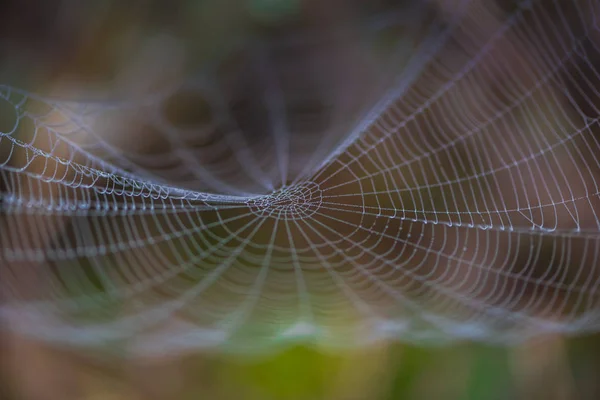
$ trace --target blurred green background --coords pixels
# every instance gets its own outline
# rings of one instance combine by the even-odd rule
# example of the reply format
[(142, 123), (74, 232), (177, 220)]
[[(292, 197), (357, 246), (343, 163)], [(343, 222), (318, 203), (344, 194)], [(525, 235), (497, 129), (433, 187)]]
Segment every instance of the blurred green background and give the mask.
[(4, 399), (107, 399), (190, 399), (341, 399), (452, 399), (471, 400), (508, 399), (597, 399), (600, 392), (598, 373), (600, 366), (600, 337), (592, 337), (565, 340), (555, 337), (547, 337), (513, 348), (466, 344), (435, 348), (427, 348), (395, 344), (385, 344), (336, 354), (320, 348), (293, 347), (276, 354), (255, 358), (209, 354), (184, 357), (144, 360), (104, 364), (69, 353), (46, 348), (30, 343), (16, 345), (14, 340), (7, 339), (4, 349), (4, 366), (1, 383)]

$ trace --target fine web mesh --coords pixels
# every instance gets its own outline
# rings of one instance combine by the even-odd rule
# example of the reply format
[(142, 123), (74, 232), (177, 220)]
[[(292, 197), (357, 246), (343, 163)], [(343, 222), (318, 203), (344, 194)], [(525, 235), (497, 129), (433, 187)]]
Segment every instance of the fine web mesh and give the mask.
[[(65, 100), (42, 96), (7, 85), (0, 87), (0, 263), (0, 318), (6, 327), (40, 339), (75, 346), (92, 346), (128, 340), (142, 353), (218, 348), (234, 351), (262, 351), (290, 341), (316, 340), (328, 346), (354, 346), (388, 338), (421, 343), (438, 343), (458, 339), (508, 343), (549, 332), (582, 333), (600, 329), (600, 221), (599, 176), (600, 33), (597, 1), (530, 1), (438, 0), (369, 20), (360, 32), (328, 32), (325, 38), (285, 34), (280, 41), (243, 43), (210, 67), (180, 85), (133, 99), (102, 101)], [(400, 33), (383, 47), (374, 45), (373, 38), (397, 29)]]

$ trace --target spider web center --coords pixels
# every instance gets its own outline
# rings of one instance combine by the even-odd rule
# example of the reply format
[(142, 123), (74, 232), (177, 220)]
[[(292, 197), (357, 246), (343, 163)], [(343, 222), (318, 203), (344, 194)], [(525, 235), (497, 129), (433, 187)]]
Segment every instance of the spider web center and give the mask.
[(267, 195), (249, 200), (247, 204), (253, 214), (262, 218), (267, 217), (279, 219), (294, 220), (309, 218), (317, 212), (322, 202), (322, 191), (320, 187), (317, 183), (308, 181), (291, 186), (285, 186)]

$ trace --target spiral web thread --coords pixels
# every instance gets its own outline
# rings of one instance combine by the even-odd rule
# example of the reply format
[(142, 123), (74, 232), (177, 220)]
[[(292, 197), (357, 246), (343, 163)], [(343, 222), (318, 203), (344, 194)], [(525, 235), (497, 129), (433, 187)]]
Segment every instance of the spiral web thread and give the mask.
[[(278, 72), (268, 50), (258, 45), (250, 51), (259, 108), (246, 110), (245, 119), (264, 113), (256, 132), (249, 134), (217, 79), (209, 73), (184, 85), (186, 95), (202, 95), (214, 116), (198, 129), (172, 125), (163, 112), (173, 92), (159, 93), (137, 102), (68, 102), (39, 96), (8, 86), (0, 87), (0, 99), (11, 123), (0, 132), (1, 259), (1, 318), (5, 327), (49, 341), (88, 346), (125, 341), (144, 353), (217, 347), (237, 351), (262, 351), (293, 340), (319, 340), (329, 346), (353, 346), (386, 338), (429, 344), (461, 339), (508, 343), (547, 332), (582, 333), (600, 329), (600, 265), (599, 175), (600, 31), (596, 18), (600, 3), (593, 1), (504, 2), (504, 7), (485, 1), (450, 0), (434, 2), (445, 23), (427, 25), (408, 58), (390, 56), (379, 74), (388, 80), (370, 85), (358, 105), (343, 104), (344, 92), (319, 94), (331, 101), (325, 121), (309, 112), (296, 116), (286, 108), (288, 94), (304, 91)], [(128, 146), (111, 141), (136, 124), (144, 127), (142, 139)], [(146, 137), (160, 138), (160, 145), (140, 152)], [(328, 80), (339, 74), (341, 88), (350, 77), (335, 69)]]

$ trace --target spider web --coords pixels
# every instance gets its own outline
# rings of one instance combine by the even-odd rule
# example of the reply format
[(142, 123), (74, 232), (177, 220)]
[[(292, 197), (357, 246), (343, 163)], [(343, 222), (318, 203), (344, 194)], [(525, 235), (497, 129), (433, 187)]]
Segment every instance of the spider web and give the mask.
[[(441, 0), (370, 20), (362, 34), (330, 32), (338, 50), (330, 53), (322, 37), (286, 36), (278, 42), (251, 41), (236, 48), (232, 59), (221, 59), (206, 71), (176, 87), (159, 91), (135, 101), (69, 101), (41, 96), (9, 86), (1, 86), (0, 170), (1, 318), (5, 327), (51, 342), (83, 346), (126, 342), (142, 353), (218, 348), (229, 351), (264, 351), (292, 341), (315, 340), (327, 346), (355, 346), (388, 338), (434, 344), (460, 339), (507, 343), (550, 332), (573, 334), (600, 329), (600, 229), (598, 116), (600, 37), (597, 1), (494, 2), (475, 0)], [(394, 27), (402, 27), (403, 36), (377, 54), (372, 38)]]

